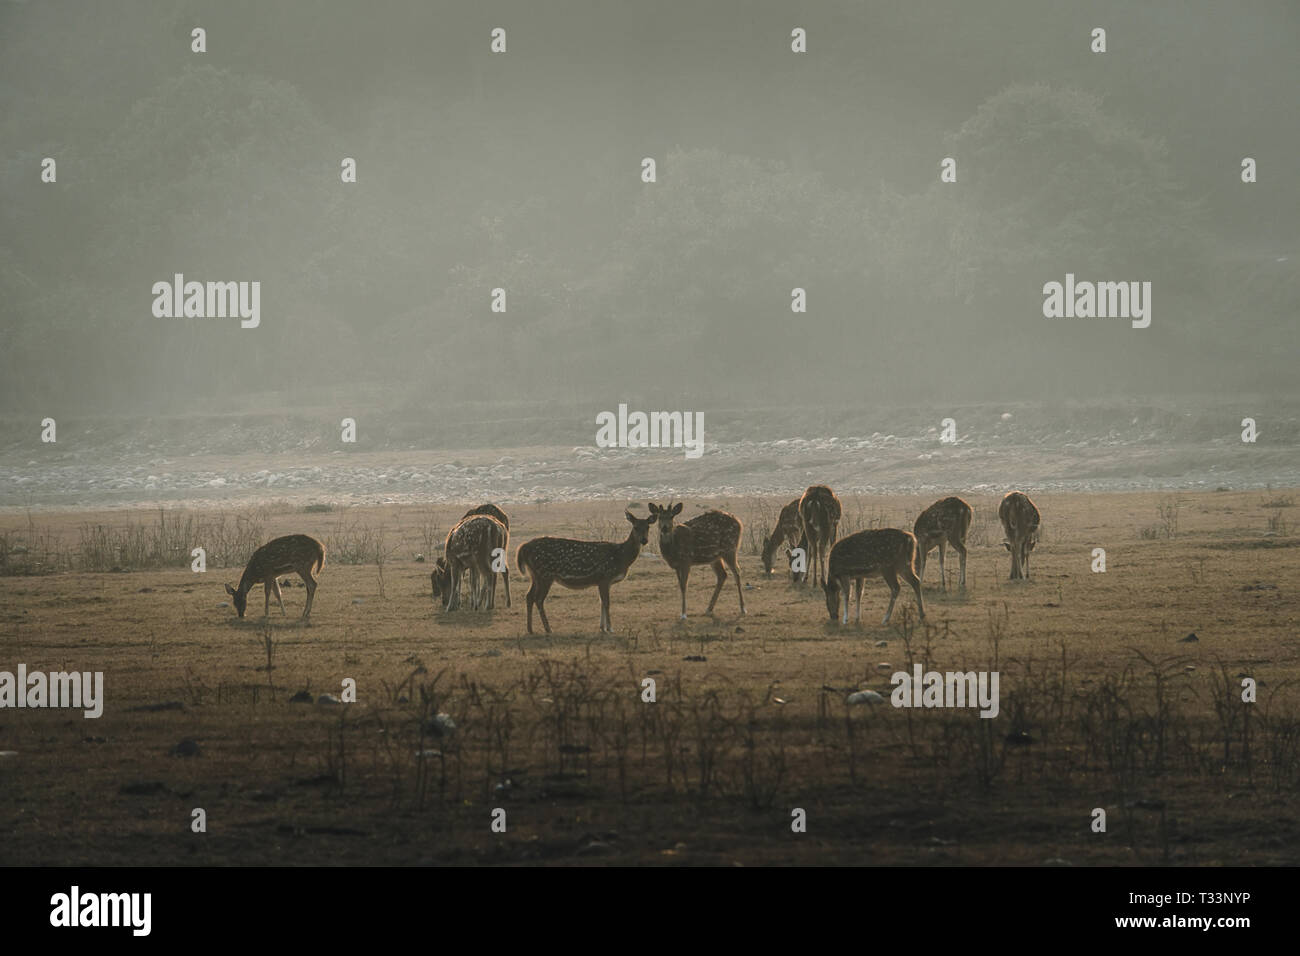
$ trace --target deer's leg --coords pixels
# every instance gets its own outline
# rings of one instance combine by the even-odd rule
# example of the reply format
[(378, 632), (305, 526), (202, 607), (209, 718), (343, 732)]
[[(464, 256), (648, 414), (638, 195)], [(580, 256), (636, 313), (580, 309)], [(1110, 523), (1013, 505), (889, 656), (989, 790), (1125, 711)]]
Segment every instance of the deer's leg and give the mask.
[(851, 589), (851, 580), (847, 577), (837, 579), (842, 602), (839, 606), (840, 614), (840, 625), (847, 625), (851, 598), (850, 587)]
[(686, 597), (687, 583), (690, 571), (690, 565), (687, 564), (678, 569), (677, 573), (681, 595), (681, 620), (687, 619), (686, 606)]
[(274, 594), (277, 599), (280, 608), (282, 612), (282, 616), (287, 616), (287, 613), (284, 607), (283, 602), (281, 589), (278, 581), (278, 577), (273, 577), (271, 580), (271, 585)]
[(307, 592), (306, 606), (303, 615), (304, 620), (309, 617), (317, 585), (317, 582), (310, 572), (305, 573), (300, 573), (304, 581)]
[(526, 595), (526, 633), (532, 636), (532, 620), (533, 608), (535, 601), (535, 595), (538, 590), (538, 579), (535, 571), (531, 573), (531, 582), (530, 587)]
[(1021, 577), (1028, 580), (1029, 574), (1028, 566), (1029, 564), (1029, 551), (1027, 541), (1023, 548), (1021, 562)]
[(272, 591), (273, 579), (272, 581), (263, 581), (264, 595), (264, 616), (269, 616), (269, 601)]
[(610, 584), (607, 582), (603, 582), (597, 585), (601, 601), (601, 631), (608, 633), (612, 633), (612, 623), (610, 617)]
[(882, 572), (882, 576), (888, 585), (891, 591), (891, 598), (885, 615), (881, 624), (888, 624), (891, 618), (895, 603), (901, 589), (896, 574), (892, 569)]
[[(919, 580), (910, 567), (905, 567), (902, 571), (902, 578), (912, 587), (917, 599), (919, 619), (923, 621), (925, 618), (925, 612), (921, 589)], [(897, 594), (897, 585), (895, 585), (895, 597)]]
[(726, 560), (729, 567), (736, 579), (740, 609), (742, 616), (747, 613), (744, 605), (743, 590), (736, 554), (732, 553)]
[(509, 571), (507, 566), (502, 573), (504, 583), (505, 595), (507, 604), (507, 608), (511, 608), (510, 584)]
[(856, 598), (855, 624), (860, 624), (861, 620), (861, 601), (864, 584), (864, 578), (858, 578), (854, 581)]
[(923, 542), (918, 537), (917, 556), (917, 567), (919, 576), (923, 581), (928, 552)]
[(458, 566), (455, 570), (451, 572), (450, 582), (449, 586), (451, 590), (448, 600), (447, 609), (450, 613), (459, 609), (460, 586), (461, 585), (460, 570)]
[(950, 543), (959, 556), (960, 562), (960, 587), (964, 590), (966, 587), (966, 574), (967, 552), (964, 542), (957, 540), (955, 537)]
[(725, 583), (727, 575), (724, 566), (723, 560), (719, 558), (712, 561), (712, 567), (717, 577), (715, 590), (713, 594), (705, 614), (712, 615), (718, 597)]
[(536, 603), (538, 612), (544, 628), (545, 633), (550, 634), (551, 630), (544, 608), (544, 602), (553, 582), (549, 578), (534, 585), (537, 589)]
[(941, 538), (938, 548), (942, 590), (947, 592), (946, 579), (945, 558), (946, 542)]

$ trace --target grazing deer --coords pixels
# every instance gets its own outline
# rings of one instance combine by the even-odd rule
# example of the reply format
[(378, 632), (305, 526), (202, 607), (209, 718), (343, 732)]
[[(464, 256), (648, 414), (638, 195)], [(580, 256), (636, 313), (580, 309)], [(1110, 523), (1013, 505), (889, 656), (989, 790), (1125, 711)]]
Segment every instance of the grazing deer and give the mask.
[[(467, 511), (464, 518), (480, 515), (486, 515), (494, 518), (502, 524), (506, 532), (505, 541), (501, 546), (504, 552), (508, 552), (509, 543), (509, 520), (504, 511), (494, 504), (487, 503)], [(507, 608), (511, 606), (508, 577), (508, 570), (502, 572), (505, 579)], [(492, 602), (489, 606), (494, 606), (495, 578), (492, 578)]]
[(610, 586), (626, 578), (630, 568), (648, 541), (649, 528), (656, 520), (654, 513), (648, 518), (637, 518), (628, 510), (624, 514), (633, 527), (624, 542), (599, 542), (551, 537), (534, 538), (521, 545), (516, 556), (517, 570), (530, 576), (531, 584), (527, 597), (527, 634), (532, 634), (532, 612), (535, 604), (546, 633), (552, 632), (544, 608), (544, 602), (553, 584), (557, 581), (565, 587), (576, 590), (597, 586), (601, 601), (600, 631), (612, 633), (610, 613)]
[(742, 529), (741, 522), (732, 515), (718, 510), (712, 510), (675, 526), (672, 520), (682, 511), (683, 503), (672, 506), (657, 506), (651, 502), (649, 509), (658, 520), (660, 535), (660, 554), (667, 564), (676, 571), (682, 598), (681, 619), (686, 619), (686, 590), (690, 568), (695, 565), (712, 565), (716, 575), (716, 586), (706, 612), (711, 615), (727, 578), (725, 567), (730, 568), (736, 580), (741, 614), (745, 614), (743, 591), (737, 560), (737, 555)]
[[(443, 557), (436, 562), (432, 577), (434, 597), (442, 596), (445, 609), (449, 612), (459, 610), (461, 602), (461, 580), (466, 569), (470, 572), (470, 610), (494, 609), (496, 576), (492, 566), (496, 549), (502, 549), (503, 555), (508, 543), (508, 532), (500, 521), (487, 514), (476, 514), (464, 518), (451, 529), (446, 540)], [(507, 568), (503, 571), (508, 604), (509, 600), (509, 573)]]
[(1029, 554), (1036, 545), (1039, 535), (1040, 514), (1037, 508), (1027, 496), (1017, 490), (1004, 496), (999, 508), (999, 517), (1007, 539), (1003, 544), (1012, 556), (1010, 580), (1028, 579)]
[(830, 553), (828, 579), (824, 586), (827, 607), (831, 620), (839, 618), (841, 624), (847, 624), (850, 582), (856, 585), (856, 623), (861, 621), (861, 596), (865, 577), (878, 573), (891, 588), (891, 599), (881, 624), (889, 624), (900, 589), (898, 578), (902, 577), (912, 588), (916, 596), (920, 620), (926, 619), (919, 579), (914, 568), (917, 543), (913, 534), (899, 529), (862, 530), (835, 543)]
[[(777, 523), (770, 536), (763, 539), (762, 546), (762, 560), (765, 573), (770, 577), (773, 572), (774, 557), (781, 545), (785, 544), (791, 549), (803, 546), (806, 556), (806, 543), (799, 543), (802, 533), (802, 524), (799, 513), (800, 499), (796, 498), (781, 509)], [(801, 576), (792, 571), (796, 583)]]
[(935, 503), (923, 511), (914, 524), (913, 533), (917, 541), (917, 557), (918, 577), (923, 580), (928, 552), (938, 545), (942, 590), (947, 591), (944, 562), (946, 545), (950, 544), (960, 557), (960, 587), (964, 589), (966, 585), (967, 550), (965, 546), (965, 539), (971, 523), (973, 513), (971, 507), (959, 497), (947, 497)]
[(282, 614), (286, 614), (277, 575), (293, 571), (303, 579), (307, 590), (306, 604), (302, 617), (308, 619), (317, 585), (315, 574), (322, 569), (325, 558), (325, 547), (316, 539), (307, 535), (295, 534), (274, 539), (256, 550), (246, 566), (237, 589), (225, 583), (225, 589), (232, 599), (239, 618), (244, 618), (248, 593), (258, 583), (263, 584), (265, 599), (264, 616), (269, 616), (269, 599), (272, 593), (277, 598)]
[(829, 487), (822, 485), (813, 485), (808, 488), (800, 499), (799, 512), (804, 532), (808, 540), (807, 561), (814, 580), (826, 585), (826, 558), (828, 550), (836, 542), (838, 526), (842, 513), (840, 501)]

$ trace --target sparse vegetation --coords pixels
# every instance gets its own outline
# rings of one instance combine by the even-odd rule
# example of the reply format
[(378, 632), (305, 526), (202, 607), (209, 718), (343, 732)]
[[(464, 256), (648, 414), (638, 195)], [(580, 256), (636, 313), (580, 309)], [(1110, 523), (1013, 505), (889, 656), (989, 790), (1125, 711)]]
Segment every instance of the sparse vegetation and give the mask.
[[(1300, 571), (1296, 548), (1214, 550), (1234, 533), (1215, 496), (1181, 495), (1181, 512), (1195, 529), (1146, 544), (1149, 567), (1172, 569), (1138, 587), (1113, 588), (1109, 575), (1090, 574), (1078, 556), (1119, 529), (1111, 498), (1042, 495), (1038, 503), (1063, 536), (1035, 550), (1037, 580), (1008, 589), (1001, 541), (971, 546), (972, 588), (962, 601), (935, 601), (927, 626), (902, 602), (889, 629), (874, 626), (888, 593), (877, 579), (866, 584), (863, 628), (828, 627), (821, 597), (776, 581), (749, 597), (751, 615), (702, 616), (705, 595), (692, 592), (690, 621), (677, 623), (675, 578), (659, 563), (642, 564), (615, 588), (617, 634), (595, 636), (595, 592), (555, 592), (566, 606), (551, 637), (524, 638), (521, 607), (466, 622), (430, 611), (426, 567), (392, 554), (383, 564), (389, 600), (354, 610), (349, 596), (372, 585), (374, 568), (328, 560), (308, 631), (277, 613), (242, 621), (216, 606), (222, 591), (183, 568), (151, 572), (145, 597), (134, 580), (83, 573), (0, 580), (0, 602), (13, 613), (40, 611), (49, 641), (80, 632), (87, 617), (76, 596), (99, 593), (94, 642), (79, 646), (77, 666), (115, 674), (113, 697), (96, 731), (143, 755), (141, 774), (163, 779), (175, 764), (165, 753), (180, 736), (241, 744), (205, 747), (203, 766), (212, 779), (253, 782), (318, 830), (311, 840), (277, 852), (261, 841), (206, 844), (198, 863), (317, 862), (465, 862), (497, 845), (504, 861), (575, 858), (594, 842), (611, 862), (663, 861), (666, 850), (695, 862), (909, 862), (918, 858), (1039, 864), (1046, 853), (1085, 863), (1295, 863), (1297, 840), (1277, 830), (1279, 815), (1294, 816), (1300, 777), (1297, 669), (1277, 649), (1289, 632), (1268, 622), (1294, 613), (1295, 596), (1273, 587), (1223, 588), (1226, 570), (1242, 580), (1281, 580)], [(969, 711), (894, 709), (889, 674), (916, 664), (927, 670), (999, 670), (1001, 714), (990, 721)], [(87, 816), (71, 841), (44, 851), (43, 862), (129, 862), (133, 849), (100, 839), (121, 826), (119, 806)], [(74, 778), (14, 777), (13, 798), (61, 810), (86, 779), (121, 773), (107, 750), (88, 750)], [(516, 535), (599, 533), (600, 503), (520, 509)], [(422, 516), (356, 509), (341, 529), (354, 547), (418, 533)], [(37, 712), (4, 728), (0, 744), (20, 752), (37, 749), (61, 717)], [(357, 678), (360, 702), (333, 709), (290, 703), (290, 688), (337, 688), (341, 676)], [(787, 806), (814, 806), (825, 841), (796, 845), (782, 838)], [(1122, 842), (1092, 840), (1076, 807), (1106, 806)], [(268, 808), (234, 790), (226, 812), (233, 826), (258, 826)], [(495, 805), (508, 808), (517, 842), (490, 842), (480, 819)], [(106, 519), (50, 515), (52, 546)], [(931, 500), (887, 498), (874, 507), (902, 522)], [(271, 516), (264, 537), (304, 530), (300, 510)], [(1258, 705), (1241, 704), (1242, 674), (1259, 680)], [(976, 527), (995, 512), (996, 500), (975, 497)], [(27, 662), (39, 667), (43, 639), (24, 638)], [(885, 702), (849, 705), (847, 695), (874, 689)], [(135, 825), (160, 837), (167, 823), (156, 814)], [(746, 523), (757, 520), (757, 501), (732, 505)], [(1147, 624), (1155, 607), (1177, 619), (1156, 630)], [(656, 702), (640, 699), (645, 677), (656, 680)], [(18, 820), (14, 837), (32, 836), (33, 820)], [(434, 842), (410, 838), (429, 826), (442, 834)], [(158, 664), (185, 661), (179, 680)], [(1194, 627), (1202, 643), (1178, 643)], [(438, 662), (431, 680), (420, 658)]]

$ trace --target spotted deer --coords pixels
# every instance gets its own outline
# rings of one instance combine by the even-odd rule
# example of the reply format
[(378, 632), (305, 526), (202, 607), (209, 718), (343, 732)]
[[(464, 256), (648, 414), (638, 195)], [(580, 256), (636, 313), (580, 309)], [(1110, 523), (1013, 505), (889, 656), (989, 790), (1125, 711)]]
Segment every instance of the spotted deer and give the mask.
[(861, 621), (861, 596), (866, 576), (879, 574), (891, 589), (891, 599), (881, 624), (888, 624), (901, 589), (898, 580), (899, 576), (911, 586), (916, 596), (920, 620), (926, 619), (919, 579), (914, 568), (917, 543), (913, 534), (899, 529), (862, 530), (837, 542), (831, 550), (827, 583), (823, 584), (828, 612), (832, 621), (839, 619), (842, 625), (848, 623), (849, 590), (851, 582), (856, 585), (856, 623)]
[(532, 635), (532, 612), (535, 605), (546, 633), (552, 633), (544, 608), (544, 602), (553, 584), (558, 582), (567, 588), (577, 590), (597, 586), (601, 601), (600, 631), (612, 634), (610, 611), (610, 589), (613, 584), (622, 581), (648, 541), (649, 529), (656, 519), (654, 513), (648, 518), (639, 518), (625, 510), (625, 516), (633, 527), (624, 542), (601, 542), (552, 537), (533, 538), (519, 547), (516, 557), (516, 568), (530, 577), (531, 585), (527, 595), (527, 633)]
[(813, 485), (808, 488), (800, 499), (799, 512), (804, 532), (808, 538), (807, 563), (814, 580), (823, 585), (826, 581), (826, 555), (836, 540), (838, 527), (842, 512), (841, 503), (829, 487), (822, 485)]
[(277, 575), (294, 571), (303, 579), (307, 592), (306, 604), (302, 617), (309, 618), (317, 583), (315, 575), (322, 569), (325, 558), (325, 547), (316, 539), (307, 535), (295, 534), (274, 539), (256, 550), (250, 559), (242, 575), (237, 589), (225, 583), (225, 589), (232, 599), (239, 618), (244, 618), (248, 593), (257, 584), (263, 584), (265, 598), (264, 616), (269, 616), (269, 599), (272, 594), (276, 597), (283, 615), (286, 614)]
[[(502, 524), (506, 532), (505, 541), (501, 546), (503, 550), (503, 554), (508, 552), (509, 542), (509, 518), (502, 509), (492, 503), (486, 503), (466, 512), (464, 518), (480, 515), (486, 515), (494, 518)], [(508, 583), (508, 569), (502, 572), (505, 579), (506, 589), (506, 606), (511, 608), (511, 602)], [(495, 577), (493, 577), (491, 586), (492, 590), (492, 606), (494, 605), (495, 585)]]
[(967, 550), (964, 543), (972, 520), (973, 512), (968, 503), (958, 497), (947, 497), (928, 506), (915, 521), (913, 533), (917, 541), (917, 577), (923, 580), (928, 553), (937, 546), (939, 550), (939, 560), (942, 588), (946, 591), (945, 555), (946, 545), (951, 545), (960, 557), (960, 587), (964, 589), (966, 585)]
[[(492, 566), (498, 548), (503, 557), (508, 543), (508, 532), (500, 521), (486, 514), (476, 514), (464, 518), (452, 528), (447, 537), (443, 557), (439, 558), (432, 575), (434, 597), (442, 597), (445, 610), (452, 612), (461, 607), (461, 583), (464, 572), (468, 570), (470, 575), (470, 610), (494, 609), (496, 576)], [(507, 598), (509, 603), (509, 574), (508, 567), (503, 571)]]
[(1005, 496), (1000, 504), (998, 514), (1006, 536), (1004, 547), (1012, 554), (1010, 580), (1025, 579), (1029, 577), (1029, 554), (1037, 543), (1039, 535), (1040, 514), (1037, 508), (1026, 495), (1018, 491), (1012, 491)]
[(674, 525), (674, 518), (682, 511), (683, 505), (659, 506), (652, 503), (647, 506), (658, 520), (660, 537), (660, 555), (677, 574), (682, 600), (681, 619), (686, 619), (686, 591), (690, 568), (696, 565), (712, 565), (716, 576), (716, 586), (706, 612), (711, 615), (727, 578), (726, 567), (735, 576), (741, 614), (745, 614), (743, 591), (737, 560), (737, 555), (742, 529), (741, 522), (732, 515), (718, 510), (708, 511), (679, 525)]
[[(777, 523), (770, 536), (763, 539), (762, 546), (762, 561), (765, 573), (770, 577), (773, 573), (774, 558), (777, 552), (784, 543), (791, 550), (802, 546), (806, 557), (806, 543), (800, 545), (800, 539), (803, 534), (802, 524), (799, 514), (800, 499), (796, 498), (781, 509)], [(804, 576), (791, 570), (791, 574), (796, 583)]]

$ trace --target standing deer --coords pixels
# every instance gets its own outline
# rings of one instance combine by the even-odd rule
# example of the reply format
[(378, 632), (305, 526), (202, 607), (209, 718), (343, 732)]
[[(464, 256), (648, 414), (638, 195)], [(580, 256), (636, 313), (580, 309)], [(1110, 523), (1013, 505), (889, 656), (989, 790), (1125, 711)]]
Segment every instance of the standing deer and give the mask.
[(861, 598), (865, 576), (879, 574), (891, 589), (891, 599), (881, 624), (889, 624), (900, 589), (898, 578), (902, 577), (912, 588), (916, 596), (920, 620), (926, 619), (919, 579), (914, 567), (917, 544), (914, 534), (898, 529), (861, 530), (837, 542), (832, 549), (829, 560), (829, 575), (824, 587), (827, 609), (832, 620), (839, 618), (841, 624), (847, 624), (850, 582), (856, 585), (856, 623), (861, 621)]
[(828, 550), (836, 542), (838, 526), (842, 512), (840, 501), (829, 487), (822, 485), (813, 485), (806, 490), (799, 503), (799, 512), (804, 532), (808, 540), (807, 561), (813, 579), (822, 585), (826, 584), (826, 558)]
[[(492, 568), (495, 552), (501, 548), (503, 554), (508, 542), (508, 532), (498, 520), (486, 514), (476, 514), (463, 519), (452, 528), (447, 537), (443, 557), (439, 559), (432, 574), (434, 597), (442, 596), (445, 609), (449, 612), (459, 610), (461, 601), (461, 579), (467, 569), (470, 573), (470, 610), (494, 609), (496, 576)], [(504, 574), (506, 592), (509, 603), (509, 573), (506, 567)]]
[[(762, 546), (762, 560), (765, 573), (770, 577), (773, 572), (774, 557), (781, 545), (785, 544), (791, 549), (798, 547), (804, 548), (806, 553), (806, 543), (800, 544), (802, 533), (802, 523), (799, 513), (800, 499), (796, 498), (782, 508), (778, 521), (770, 536), (763, 539)], [(791, 571), (797, 584), (801, 575)]]
[[(505, 540), (501, 546), (503, 550), (503, 554), (508, 552), (509, 542), (509, 519), (502, 509), (492, 503), (487, 503), (467, 511), (464, 518), (480, 515), (486, 515), (494, 518), (502, 524), (505, 530)], [(508, 569), (502, 571), (505, 580), (507, 607), (511, 606), (508, 577)], [(494, 606), (495, 582), (495, 576), (492, 580), (492, 602), (489, 606)]]
[(1018, 491), (1012, 491), (1004, 497), (999, 508), (999, 517), (1007, 539), (1003, 544), (1012, 556), (1010, 580), (1028, 579), (1029, 554), (1036, 545), (1039, 535), (1040, 514), (1037, 508), (1026, 495)]
[(565, 587), (576, 590), (597, 586), (601, 601), (600, 631), (612, 633), (610, 613), (610, 586), (626, 578), (630, 568), (648, 541), (649, 528), (656, 520), (654, 513), (648, 518), (637, 518), (628, 510), (624, 514), (633, 527), (624, 542), (598, 542), (552, 537), (534, 538), (521, 545), (516, 556), (517, 570), (529, 575), (531, 583), (527, 596), (527, 634), (532, 634), (532, 612), (535, 604), (546, 633), (552, 632), (544, 608), (544, 602), (553, 584), (557, 581)]
[(917, 555), (918, 577), (923, 580), (928, 552), (938, 545), (942, 590), (947, 591), (944, 562), (946, 545), (950, 544), (960, 557), (960, 587), (964, 589), (966, 585), (967, 550), (965, 546), (965, 539), (971, 523), (973, 514), (971, 507), (959, 497), (947, 497), (935, 503), (923, 511), (914, 524), (913, 533), (917, 540)]
[(712, 565), (716, 575), (716, 586), (706, 612), (711, 615), (727, 578), (726, 568), (730, 568), (736, 580), (741, 614), (745, 614), (743, 591), (737, 560), (737, 555), (742, 529), (741, 522), (732, 515), (718, 510), (710, 510), (675, 527), (673, 520), (683, 509), (682, 502), (672, 506), (657, 506), (651, 502), (649, 509), (658, 520), (660, 536), (660, 554), (667, 564), (676, 571), (682, 598), (681, 619), (686, 619), (686, 594), (688, 578), (692, 565)]
[(256, 550), (250, 559), (236, 589), (225, 583), (225, 590), (232, 598), (238, 617), (244, 618), (248, 593), (258, 582), (263, 585), (265, 598), (264, 616), (269, 616), (269, 599), (272, 593), (277, 598), (282, 614), (286, 614), (277, 575), (293, 571), (303, 579), (307, 590), (306, 604), (302, 617), (308, 619), (317, 585), (315, 575), (323, 566), (326, 548), (316, 539), (307, 535), (295, 534), (274, 539)]

